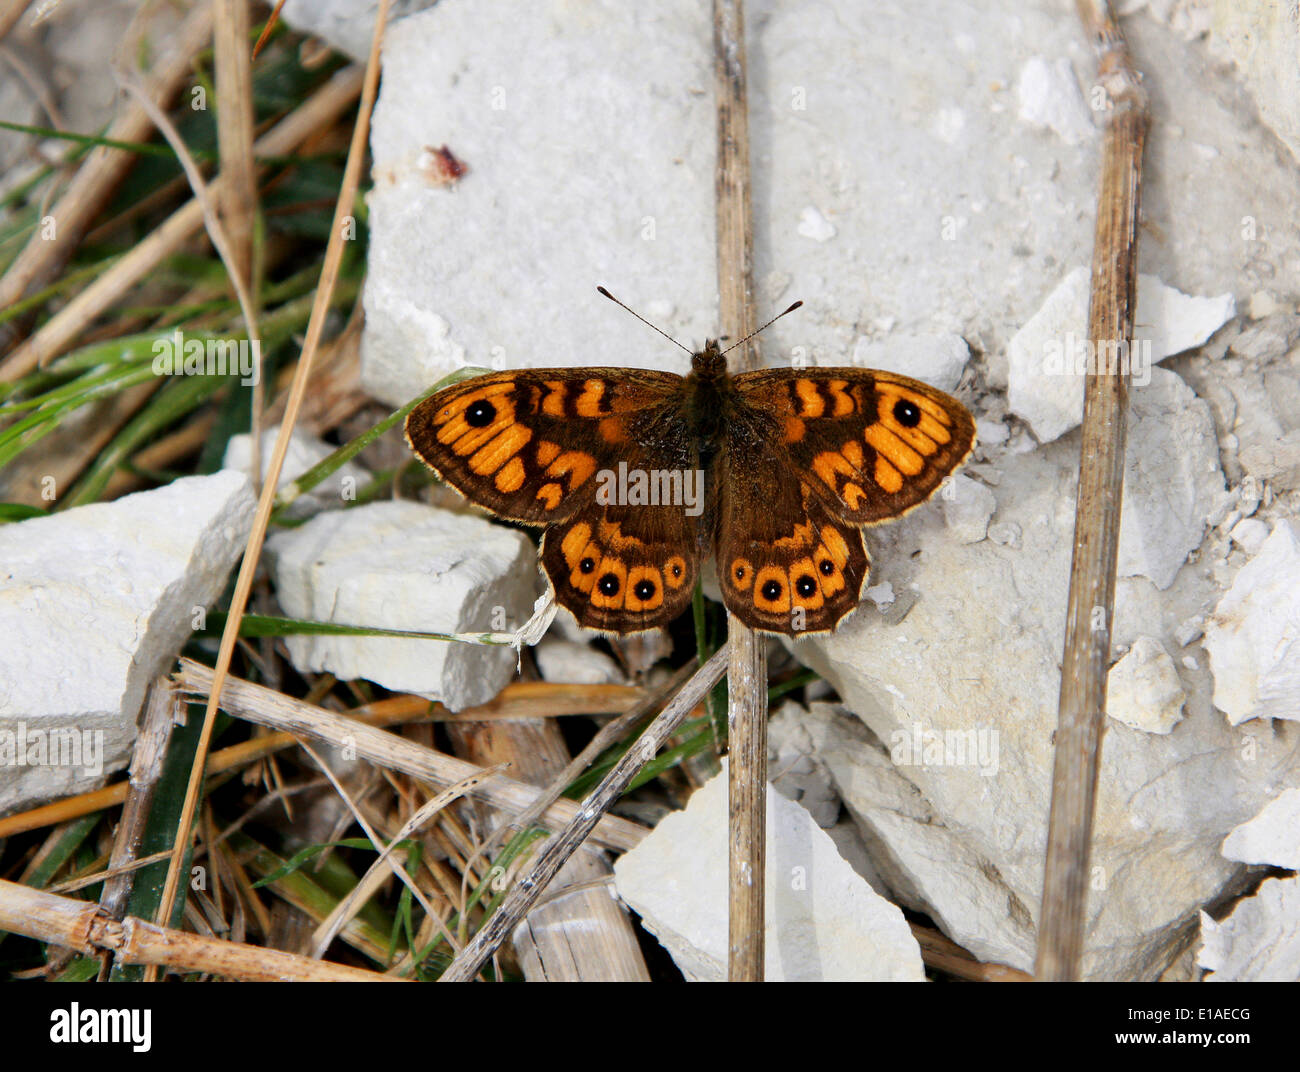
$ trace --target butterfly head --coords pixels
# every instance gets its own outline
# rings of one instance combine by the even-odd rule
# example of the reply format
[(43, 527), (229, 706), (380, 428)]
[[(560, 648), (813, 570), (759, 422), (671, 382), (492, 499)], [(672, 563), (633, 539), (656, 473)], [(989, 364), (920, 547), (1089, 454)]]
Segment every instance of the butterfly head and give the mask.
[(717, 340), (712, 339), (707, 341), (703, 349), (694, 353), (692, 357), (692, 369), (698, 378), (711, 380), (720, 379), (726, 374), (726, 362)]

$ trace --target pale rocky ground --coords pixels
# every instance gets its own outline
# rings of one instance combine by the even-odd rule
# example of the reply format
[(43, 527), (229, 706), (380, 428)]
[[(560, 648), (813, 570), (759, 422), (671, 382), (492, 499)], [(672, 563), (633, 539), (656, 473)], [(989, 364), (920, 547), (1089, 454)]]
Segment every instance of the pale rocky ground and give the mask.
[[(834, 685), (844, 703), (775, 718), (772, 748), (826, 771), (821, 820), (834, 793), (854, 821), (884, 893), (929, 915), (980, 957), (1030, 968), (1039, 896), (1079, 444), (1082, 379), (1044, 365), (1049, 345), (1084, 337), (1101, 119), (1089, 77), (1094, 63), (1075, 23), (1052, 4), (958, 6), (923, 2), (885, 11), (847, 3), (748, 5), (757, 257), (761, 304), (807, 303), (763, 337), (769, 364), (861, 364), (902, 370), (955, 390), (976, 412), (982, 447), (937, 503), (873, 534), (873, 598), (834, 636), (789, 646)], [(1192, 937), (1199, 909), (1239, 879), (1240, 866), (1219, 852), (1224, 836), (1299, 779), (1291, 686), (1300, 663), (1300, 585), (1290, 584), (1300, 470), (1300, 326), (1295, 303), (1300, 237), (1291, 221), (1298, 161), (1287, 150), (1288, 129), (1259, 121), (1285, 113), (1244, 89), (1208, 6), (1165, 4), (1135, 13), (1125, 25), (1149, 84), (1155, 119), (1146, 158), (1138, 330), (1152, 364), (1135, 365), (1115, 620), (1112, 725), (1105, 742), (1087, 968), (1091, 977), (1154, 978)], [(613, 5), (529, 10), (487, 34), (494, 6), (446, 1), (393, 34), (372, 141), (376, 163), (363, 376), (379, 398), (398, 404), (458, 365), (613, 364), (681, 368), (684, 358), (592, 295), (599, 282), (690, 343), (713, 330), (712, 111), (704, 13), (688, 2), (629, 13)], [(452, 187), (430, 182), (425, 150), (446, 143), (470, 168)], [(945, 733), (986, 748), (967, 757), (900, 754)], [(680, 934), (684, 911), (658, 925)]]
[[(981, 447), (938, 501), (873, 533), (870, 597), (837, 635), (789, 646), (836, 688), (841, 703), (787, 704), (772, 717), (773, 779), (806, 809), (772, 808), (823, 880), (829, 865), (814, 820), (881, 897), (925, 913), (980, 958), (1030, 968), (1038, 907), (1079, 447), (1077, 379), (1044, 370), (1045, 346), (1082, 333), (1104, 103), (1091, 86), (1094, 58), (1068, 8), (1053, 2), (966, 4), (921, 0), (885, 10), (844, 0), (747, 4), (759, 312), (805, 300), (763, 338), (768, 364), (854, 364), (903, 370), (955, 391), (977, 416)], [(1127, 4), (1126, 30), (1151, 92), (1154, 123), (1146, 155), (1138, 332), (1158, 361), (1132, 393), (1110, 705), (1096, 829), (1087, 972), (1093, 978), (1155, 978), (1203, 928), (1199, 963), (1219, 978), (1246, 977), (1266, 947), (1271, 977), (1297, 972), (1294, 879), (1271, 879), (1218, 925), (1200, 910), (1264, 865), (1296, 868), (1293, 794), (1299, 782), (1300, 574), (1300, 234), (1293, 221), (1300, 144), (1294, 20), (1281, 6), (1157, 0)], [(600, 282), (679, 339), (697, 344), (716, 330), (710, 27), (698, 2), (512, 5), (499, 0), (446, 0), (391, 27), (375, 124), (363, 380), (377, 399), (397, 406), (459, 366), (617, 365), (685, 369), (685, 356), (594, 294)], [(400, 629), (477, 629), (519, 626), (537, 589), (528, 545), (500, 525), (412, 503), (327, 511), (275, 540), (269, 558), (287, 612)], [(384, 644), (301, 638), (295, 661), (466, 704), (509, 679), (509, 652), (474, 648), (472, 668)], [(634, 888), (629, 855), (618, 882), (693, 978), (714, 974), (726, 926), (691, 899), (652, 902), (654, 882)], [(857, 969), (875, 977), (913, 977), (900, 915), (839, 873), (820, 893), (832, 914), (850, 903), (871, 922)], [(680, 823), (662, 823), (656, 882), (690, 884), (726, 811), (704, 789)], [(286, 10), (361, 53), (369, 40), (340, 5), (290, 3)], [(580, 660), (579, 637), (558, 630), (538, 661), (552, 680)], [(460, 182), (440, 183), (429, 152), (446, 144), (468, 168)], [(769, 949), (807, 939), (812, 901), (795, 903), (799, 929), (776, 932)], [(122, 721), (121, 695), (138, 705), (139, 674), (100, 705)], [(834, 974), (824, 956), (784, 972)], [(590, 680), (613, 680), (618, 668), (591, 659)], [(403, 541), (427, 529), (423, 559)]]

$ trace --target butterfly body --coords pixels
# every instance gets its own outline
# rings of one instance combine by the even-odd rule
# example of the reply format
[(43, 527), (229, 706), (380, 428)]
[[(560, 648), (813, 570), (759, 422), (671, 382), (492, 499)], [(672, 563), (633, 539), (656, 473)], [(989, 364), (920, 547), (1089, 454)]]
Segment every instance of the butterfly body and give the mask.
[(715, 341), (693, 355), (690, 375), (617, 368), (531, 369), (488, 374), (447, 387), (420, 403), (406, 419), (407, 441), (416, 454), (465, 497), (505, 519), (545, 526), (540, 559), (557, 601), (586, 626), (620, 634), (662, 627), (687, 608), (702, 562), (714, 556), (724, 604), (743, 622), (758, 630), (793, 635), (827, 632), (857, 606), (870, 568), (860, 527), (900, 516), (929, 498), (974, 448), (974, 423), (962, 405), (934, 387), (893, 373), (849, 368), (775, 369), (731, 375)]

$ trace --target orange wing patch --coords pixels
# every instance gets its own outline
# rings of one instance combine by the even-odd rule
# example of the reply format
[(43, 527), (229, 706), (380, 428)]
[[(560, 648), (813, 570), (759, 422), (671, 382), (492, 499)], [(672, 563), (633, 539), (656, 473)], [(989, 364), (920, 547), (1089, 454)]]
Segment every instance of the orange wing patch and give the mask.
[(628, 533), (619, 521), (612, 521), (595, 509), (580, 520), (548, 529), (543, 541), (542, 559), (558, 600), (585, 626), (625, 633), (654, 628), (671, 620), (689, 604), (698, 562), (677, 548), (696, 549), (695, 536), (689, 529), (667, 528), (664, 532)]

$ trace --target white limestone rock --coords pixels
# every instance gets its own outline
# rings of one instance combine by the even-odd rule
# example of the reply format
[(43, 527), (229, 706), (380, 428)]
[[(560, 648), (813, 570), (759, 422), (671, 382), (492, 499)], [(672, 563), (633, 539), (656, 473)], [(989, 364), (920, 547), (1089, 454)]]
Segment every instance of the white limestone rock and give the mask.
[[(169, 669), (189, 633), (202, 626), (205, 609), (219, 596), (248, 536), (255, 504), (246, 476), (223, 470), (213, 475), (180, 479), (164, 487), (0, 527), (0, 814), (94, 787), (128, 762), (140, 708), (149, 682)], [(79, 751), (60, 752), (59, 758), (81, 762), (56, 763), (51, 752), (42, 761), (38, 741), (53, 743), (55, 734)], [(20, 740), (27, 744), (28, 754), (20, 758)]]
[(1009, 428), (1000, 420), (995, 420), (977, 417), (976, 426), (977, 442), (986, 446), (999, 446), (1005, 444), (1010, 437)]
[[(819, 828), (804, 808), (769, 790), (767, 815), (766, 978), (770, 981), (924, 981), (920, 950), (899, 908), (877, 896), (838, 853), (831, 838)], [(724, 771), (694, 793), (685, 810), (668, 815), (641, 843), (615, 862), (617, 892), (643, 919), (690, 981), (721, 981), (727, 977), (727, 775)]]
[[(716, 333), (711, 32), (707, 10), (682, 0), (652, 7), (598, 2), (556, 8), (447, 0), (391, 27), (373, 139), (376, 166), (367, 284), (366, 383), (395, 403), (464, 362), (482, 365), (627, 364), (684, 369), (685, 357), (593, 294), (599, 282), (691, 344)], [(1050, 0), (1000, 1), (958, 16), (941, 0), (921, 0), (884, 9), (841, 0), (809, 5), (776, 0), (747, 19), (754, 165), (755, 255), (760, 305), (772, 312), (798, 297), (807, 307), (767, 329), (761, 347), (770, 364), (845, 365), (866, 329), (961, 336), (977, 346), (990, 385), (1007, 383), (1007, 343), (1043, 302), (1043, 281), (1091, 258), (1096, 190), (1096, 136), (1073, 146), (1018, 119), (1017, 75), (1033, 57), (1066, 58), (1081, 77), (1095, 62), (1077, 28)], [(1300, 235), (1285, 227), (1268, 227), (1266, 241), (1224, 241), (1249, 213), (1261, 222), (1286, 218), (1294, 195), (1294, 173), (1275, 153), (1271, 136), (1240, 109), (1240, 86), (1165, 27), (1135, 18), (1127, 28), (1153, 82), (1184, 105), (1179, 133), (1153, 128), (1151, 147), (1161, 158), (1163, 196), (1143, 206), (1147, 221), (1169, 239), (1142, 247), (1146, 270), (1194, 294), (1250, 293), (1261, 278), (1288, 279), (1300, 256)], [(468, 166), (458, 183), (433, 186), (418, 162), (444, 143)], [(801, 212), (811, 205), (836, 228), (833, 239), (820, 243), (797, 233)], [(890, 103), (863, 111), (864, 98)]]
[(1089, 107), (1084, 100), (1069, 59), (1063, 56), (1050, 63), (1042, 56), (1034, 56), (1025, 63), (1021, 70), (1017, 85), (1019, 101), (1019, 118), (1034, 127), (1052, 129), (1066, 144), (1075, 145), (1093, 139), (1097, 133)]
[[(284, 513), (288, 519), (300, 520), (326, 509), (340, 507), (355, 499), (357, 491), (369, 481), (369, 474), (361, 467), (350, 460), (306, 493), (299, 495)], [(320, 439), (305, 434), (295, 429), (291, 434), (289, 447), (277, 486), (279, 492), (334, 451), (334, 447)], [(251, 436), (247, 434), (231, 436), (223, 460), (223, 467), (251, 474)], [(263, 479), (267, 473), (279, 429), (278, 425), (264, 430), (261, 447), (261, 465)]]
[[(1087, 328), (1090, 270), (1082, 265), (1069, 272), (1012, 340), (1008, 352), (1009, 366), (1008, 403), (1011, 411), (1029, 423), (1040, 442), (1052, 441), (1081, 423), (1083, 409), (1085, 373), (1089, 354)], [(1152, 365), (1205, 342), (1215, 331), (1235, 315), (1235, 300), (1230, 292), (1210, 298), (1185, 295), (1150, 275), (1139, 275), (1133, 347), (1128, 356), (1135, 399), (1148, 380)], [(1097, 361), (1105, 363), (1107, 355), (1098, 353)]]
[(1227, 858), (1245, 863), (1274, 866), (1300, 871), (1300, 788), (1292, 787), (1284, 790), (1266, 805), (1254, 818), (1234, 828), (1223, 842), (1222, 853)]
[(1300, 534), (1292, 521), (1281, 520), (1253, 558), (1240, 571), (1206, 623), (1204, 640), (1214, 678), (1214, 703), (1234, 726), (1254, 718), (1300, 719)]
[[(855, 824), (865, 844), (869, 867), (853, 864), (878, 893), (927, 915), (980, 959), (1032, 971), (1035, 939), (1025, 925), (1032, 908), (962, 836), (961, 830), (948, 826), (909, 778), (908, 770), (925, 764), (925, 740), (917, 750), (911, 726), (897, 731), (884, 744), (858, 719), (839, 704), (811, 703), (798, 721), (804, 736), (812, 742), (811, 756), (830, 773), (834, 791)], [(996, 778), (996, 758), (986, 751), (983, 769)]]
[[(376, 14), (375, 0), (286, 0), (280, 16), (295, 29), (318, 36), (359, 63), (364, 64), (369, 53)], [(406, 15), (433, 5), (437, 0), (390, 0), (389, 26)]]
[(774, 788), (784, 796), (807, 810), (819, 827), (827, 830), (837, 821), (841, 808), (839, 798), (832, 785), (830, 774), (813, 752), (813, 743), (803, 723), (807, 713), (802, 706), (792, 701), (787, 701), (770, 717), (768, 729), (769, 768)]
[(866, 337), (859, 338), (854, 347), (852, 359), (855, 366), (895, 372), (921, 380), (942, 390), (951, 392), (956, 388), (970, 357), (970, 348), (961, 336), (952, 334), (908, 335), (889, 335), (882, 340), (872, 340)]
[(895, 594), (891, 583), (886, 582), (878, 585), (869, 586), (864, 593), (865, 598), (873, 603), (877, 609), (882, 611), (894, 604), (897, 598)]
[(946, 524), (956, 539), (963, 544), (975, 543), (985, 539), (988, 533), (989, 524), (998, 503), (992, 490), (985, 485), (962, 474), (952, 477), (939, 495)]
[(1293, 4), (1279, 4), (1264, 0), (1240, 0), (1236, 3), (1211, 5), (1215, 37), (1223, 41), (1237, 63), (1238, 74), (1255, 99), (1262, 119), (1286, 145), (1295, 161), (1300, 162), (1300, 71), (1295, 60), (1300, 53), (1300, 15)]
[(797, 231), (801, 236), (813, 239), (819, 243), (829, 241), (836, 233), (836, 229), (825, 217), (822, 213), (812, 206), (807, 206), (800, 212), (800, 221), (797, 227)]
[(1202, 946), (1198, 953), (1197, 964), (1211, 973), (1204, 978), (1204, 982), (1292, 982), (1300, 980), (1300, 878), (1265, 879), (1256, 894), (1239, 902), (1229, 917), (1219, 924), (1201, 912)]
[(1255, 518), (1244, 518), (1236, 523), (1230, 530), (1230, 535), (1233, 541), (1243, 548), (1247, 554), (1253, 555), (1262, 547), (1270, 532), (1268, 524)]
[[(873, 772), (868, 778), (867, 752), (837, 723), (822, 758), (900, 902), (931, 914), (948, 935), (985, 959), (1024, 969), (1032, 967), (1057, 713), (1078, 457), (1077, 442), (1057, 441), (1025, 454), (999, 455), (998, 518), (1020, 531), (1018, 542), (962, 544), (953, 539), (935, 502), (894, 523), (869, 530), (873, 580), (911, 597), (905, 616), (859, 611), (830, 636), (789, 642), (794, 655), (833, 685), (846, 706), (895, 757), (891, 772), (916, 799), (907, 812), (899, 809), (902, 790)], [(1211, 710), (1211, 677), (1203, 662), (1199, 670), (1178, 670), (1186, 693), (1184, 721), (1169, 735), (1112, 729), (1103, 748), (1094, 858), (1108, 876), (1105, 896), (1091, 899), (1085, 974), (1096, 979), (1154, 978), (1164, 970), (1166, 953), (1198, 908), (1222, 893), (1237, 871), (1218, 851), (1226, 832), (1252, 816), (1283, 785), (1300, 783), (1300, 757), (1288, 739), (1259, 722), (1233, 729)], [(1144, 577), (1119, 578), (1111, 631), (1117, 649), (1150, 635), (1172, 652), (1174, 630), (1215, 602), (1218, 584), (1209, 569), (1184, 567), (1165, 591)], [(925, 742), (965, 740), (976, 749), (961, 762), (925, 762)], [(1245, 733), (1256, 759), (1239, 762)], [(836, 752), (852, 753), (852, 761), (831, 760)]]
[(1168, 589), (1190, 553), (1201, 544), (1208, 519), (1224, 495), (1224, 482), (1209, 409), (1175, 373), (1154, 367), (1149, 385), (1131, 394), (1117, 570), (1120, 576), (1146, 576), (1160, 589)]
[(1285, 432), (1276, 440), (1255, 442), (1243, 446), (1239, 452), (1239, 460), (1245, 470), (1261, 479), (1268, 480), (1280, 490), (1300, 489), (1300, 430), (1293, 429)]
[[(519, 5), (498, 0), (448, 0), (389, 26), (385, 41), (382, 85), (370, 136), (374, 161), (361, 380), (369, 392), (391, 404), (403, 403), (452, 370), (466, 364), (489, 367), (619, 365), (687, 370), (689, 358), (595, 293), (599, 283), (636, 309), (675, 308), (659, 326), (675, 337), (699, 340), (716, 333), (713, 186), (714, 111), (710, 94), (689, 92), (690, 85), (711, 85), (709, 12), (685, 0), (649, 6), (596, 3), (573, 7)], [(465, 175), (451, 184), (432, 182), (420, 164), (427, 148), (446, 145), (465, 166)]]
[(563, 639), (557, 636), (547, 636), (533, 650), (533, 655), (542, 678), (549, 682), (580, 684), (624, 684), (627, 676), (611, 657), (585, 643)]
[(1140, 636), (1121, 659), (1108, 672), (1107, 715), (1136, 730), (1167, 735), (1181, 719), (1186, 695), (1173, 661), (1159, 639), (1148, 636)]
[[(323, 513), (300, 527), (276, 533), (267, 542), (266, 554), (280, 603), (290, 617), (380, 628), (443, 633), (515, 630), (529, 618), (538, 583), (535, 548), (523, 534), (480, 518), (405, 501), (390, 501)], [(488, 701), (502, 689), (515, 672), (516, 656), (510, 647), (421, 639), (349, 636), (291, 636), (285, 639), (292, 661), (300, 670), (333, 673), (341, 679), (366, 678), (394, 690), (414, 693), (444, 702), (452, 711)]]

